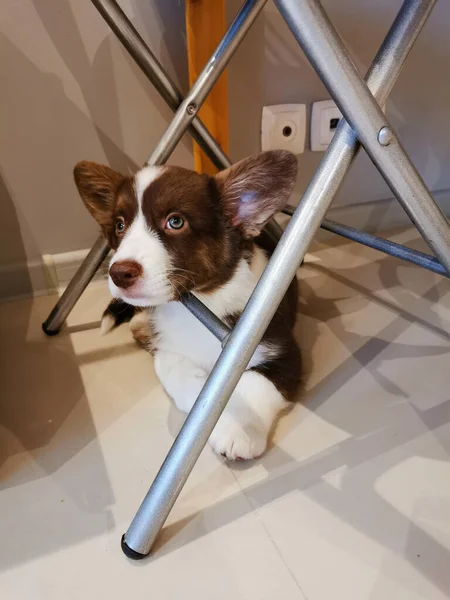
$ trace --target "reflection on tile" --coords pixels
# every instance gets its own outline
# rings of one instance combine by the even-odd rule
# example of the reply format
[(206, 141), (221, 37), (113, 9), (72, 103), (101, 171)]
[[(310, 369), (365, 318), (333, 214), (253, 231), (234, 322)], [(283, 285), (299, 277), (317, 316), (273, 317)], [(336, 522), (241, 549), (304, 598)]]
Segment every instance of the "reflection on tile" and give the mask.
[[(151, 357), (134, 345), (126, 326), (105, 337), (99, 337), (99, 318), (109, 298), (103, 283), (89, 286), (58, 337), (46, 338), (40, 328), (55, 299), (45, 297), (0, 305), (0, 373), (3, 394), (0, 409), (0, 538), (7, 541), (0, 550), (0, 589), (7, 600), (92, 599), (150, 595), (166, 599), (325, 600), (332, 598), (363, 600), (439, 600), (450, 596), (450, 529), (450, 287), (447, 280), (343, 240), (315, 243), (299, 275), (300, 300), (296, 335), (304, 352), (305, 384), (300, 403), (281, 418), (268, 453), (255, 463), (228, 465), (206, 447), (173, 510), (149, 560), (136, 564), (124, 559), (118, 542), (163, 460), (184, 419), (167, 398), (155, 376)], [(413, 231), (395, 233), (395, 240), (424, 250)]]

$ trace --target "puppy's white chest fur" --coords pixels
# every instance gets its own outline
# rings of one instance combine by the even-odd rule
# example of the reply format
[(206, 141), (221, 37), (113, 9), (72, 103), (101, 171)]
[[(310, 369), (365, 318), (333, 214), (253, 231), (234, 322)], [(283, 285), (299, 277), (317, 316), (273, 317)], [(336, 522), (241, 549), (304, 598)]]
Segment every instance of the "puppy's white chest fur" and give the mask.
[[(181, 355), (189, 359), (192, 363), (209, 371), (215, 363), (221, 351), (221, 343), (179, 302), (169, 302), (154, 309), (152, 317), (153, 324), (156, 335), (155, 343), (156, 351), (161, 350)], [(243, 258), (231, 280), (217, 291), (209, 294), (197, 294), (200, 300), (220, 318), (243, 310), (267, 262), (266, 256), (260, 248), (256, 247), (250, 266)], [(275, 349), (261, 343), (250, 362), (249, 368), (258, 364), (265, 360), (274, 353)]]
[(155, 309), (153, 317), (153, 324), (156, 335), (155, 344), (156, 351), (161, 350), (181, 355), (187, 358), (194, 364), (208, 370), (212, 368), (221, 350), (220, 342), (179, 302), (171, 302)]

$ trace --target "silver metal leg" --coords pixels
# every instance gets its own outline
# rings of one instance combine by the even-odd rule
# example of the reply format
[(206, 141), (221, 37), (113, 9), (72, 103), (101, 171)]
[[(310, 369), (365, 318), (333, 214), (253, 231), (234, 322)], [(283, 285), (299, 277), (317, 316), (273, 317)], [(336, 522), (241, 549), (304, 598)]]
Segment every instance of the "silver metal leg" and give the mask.
[(220, 341), (224, 343), (230, 334), (232, 330), (225, 324), (208, 308), (197, 298), (192, 294), (187, 294), (181, 297), (181, 301), (200, 322)]
[(56, 335), (72, 309), (104, 260), (108, 254), (109, 248), (107, 241), (102, 235), (97, 240), (80, 267), (77, 271), (59, 300), (42, 326), (43, 331), (48, 335)]
[[(241, 317), (230, 335), (225, 347), (128, 530), (122, 540), (122, 547), (125, 553), (132, 558), (141, 558), (148, 554), (175, 501), (209, 437), (228, 400), (239, 380), (288, 287), (321, 221), (356, 153), (358, 146), (355, 136), (347, 123), (342, 123), (314, 178), (290, 221)], [(402, 20), (397, 19), (390, 31), (387, 39), (375, 60), (368, 78), (368, 83), (381, 101), (385, 100), (413, 43), (433, 5), (433, 0), (421, 2), (413, 0), (405, 2), (402, 11)], [(313, 19), (309, 24), (310, 29), (317, 29), (317, 22)], [(386, 54), (387, 49), (394, 54)]]
[[(169, 157), (176, 145), (188, 128), (198, 143), (218, 168), (227, 168), (231, 163), (196, 115), (204, 100), (261, 10), (267, 0), (248, 0), (243, 6), (185, 100), (165, 71), (114, 0), (91, 0), (110, 25), (128, 51), (133, 56), (159, 92), (172, 108), (177, 110), (176, 117), (146, 164), (163, 164)], [(108, 253), (109, 249), (106, 240), (100, 236), (42, 326), (44, 332), (48, 335), (56, 335), (74, 306)], [(276, 227), (273, 223), (268, 228), (275, 232)]]
[[(94, 5), (123, 45), (171, 109), (175, 112), (184, 100), (182, 93), (175, 85), (167, 73), (127, 17), (116, 0), (91, 0)], [(201, 121), (197, 118), (192, 121), (188, 130), (218, 169), (224, 169), (230, 166), (231, 162)]]
[(162, 164), (173, 151), (197, 113), (212, 87), (219, 77), (265, 4), (267, 0), (247, 0), (221, 42), (200, 74), (189, 92), (176, 112), (172, 121), (160, 140), (149, 159), (147, 164)]
[(402, 245), (341, 224), (328, 219), (324, 219), (321, 226), (324, 229), (351, 240), (392, 256), (399, 258), (407, 262), (414, 264), (445, 277), (450, 276), (436, 258), (422, 252), (408, 248)]
[[(318, 0), (275, 0), (277, 6), (303, 50), (327, 87), (348, 123), (398, 199), (435, 254), (450, 274), (450, 225), (434, 200), (414, 166), (409, 159), (377, 102), (364, 82)], [(423, 10), (429, 3), (422, 2), (419, 7)], [(396, 60), (395, 54), (390, 60)]]
[[(418, 266), (445, 277), (449, 278), (450, 276), (445, 269), (434, 256), (424, 253), (391, 241), (328, 219), (324, 219), (320, 227), (325, 230), (358, 243)], [(288, 206), (283, 209), (283, 213), (292, 216), (295, 210), (294, 206)]]

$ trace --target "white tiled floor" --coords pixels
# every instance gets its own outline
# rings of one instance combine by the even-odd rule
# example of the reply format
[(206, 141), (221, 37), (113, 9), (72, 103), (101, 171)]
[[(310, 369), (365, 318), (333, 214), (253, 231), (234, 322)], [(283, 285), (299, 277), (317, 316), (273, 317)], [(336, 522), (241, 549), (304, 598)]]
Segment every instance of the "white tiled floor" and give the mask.
[[(47, 297), (0, 305), (1, 398), (0, 413), (0, 598), (7, 600), (89, 600), (121, 598), (271, 600), (367, 600), (442, 599), (450, 597), (450, 286), (447, 280), (350, 243), (340, 241), (334, 246), (318, 242), (299, 273), (302, 298), (297, 327), (307, 370), (303, 402), (281, 420), (269, 453), (255, 463), (228, 465), (206, 448), (176, 505), (150, 559), (135, 564), (122, 555), (119, 542), (184, 419), (165, 396), (154, 375), (151, 358), (133, 344), (126, 327), (101, 339), (97, 321), (109, 297), (103, 284), (93, 284), (83, 296), (61, 335), (46, 339), (39, 326), (56, 299)], [(412, 232), (399, 233), (395, 239), (419, 246)]]

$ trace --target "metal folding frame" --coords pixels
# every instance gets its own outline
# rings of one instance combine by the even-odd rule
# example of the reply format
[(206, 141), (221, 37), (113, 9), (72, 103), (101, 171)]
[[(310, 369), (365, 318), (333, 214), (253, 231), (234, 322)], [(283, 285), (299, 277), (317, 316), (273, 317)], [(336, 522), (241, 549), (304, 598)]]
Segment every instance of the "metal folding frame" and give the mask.
[[(280, 238), (271, 258), (237, 324), (232, 331), (192, 294), (183, 298), (183, 303), (222, 343), (223, 350), (122, 541), (122, 549), (128, 557), (138, 559), (147, 555), (232, 393), (280, 303), (318, 228), (323, 228), (446, 276), (450, 276), (450, 226), (403, 149), (381, 108), (384, 104), (418, 35), (435, 5), (436, 0), (405, 0), (364, 80), (360, 76), (346, 49), (318, 0), (275, 0), (278, 9), (344, 116), (332, 141), (297, 208), (288, 207), (285, 212), (292, 215), (284, 234), (273, 221), (265, 231), (274, 244)], [(247, 0), (185, 99), (114, 0), (91, 0), (128, 51), (175, 113), (174, 118), (146, 164), (163, 164), (188, 129), (216, 166), (226, 169), (231, 163), (196, 115), (202, 103), (263, 7), (266, 0)], [(362, 145), (436, 256), (429, 255), (325, 219), (325, 215), (359, 149)], [(100, 237), (42, 328), (49, 335), (56, 333), (108, 252), (107, 243)]]

